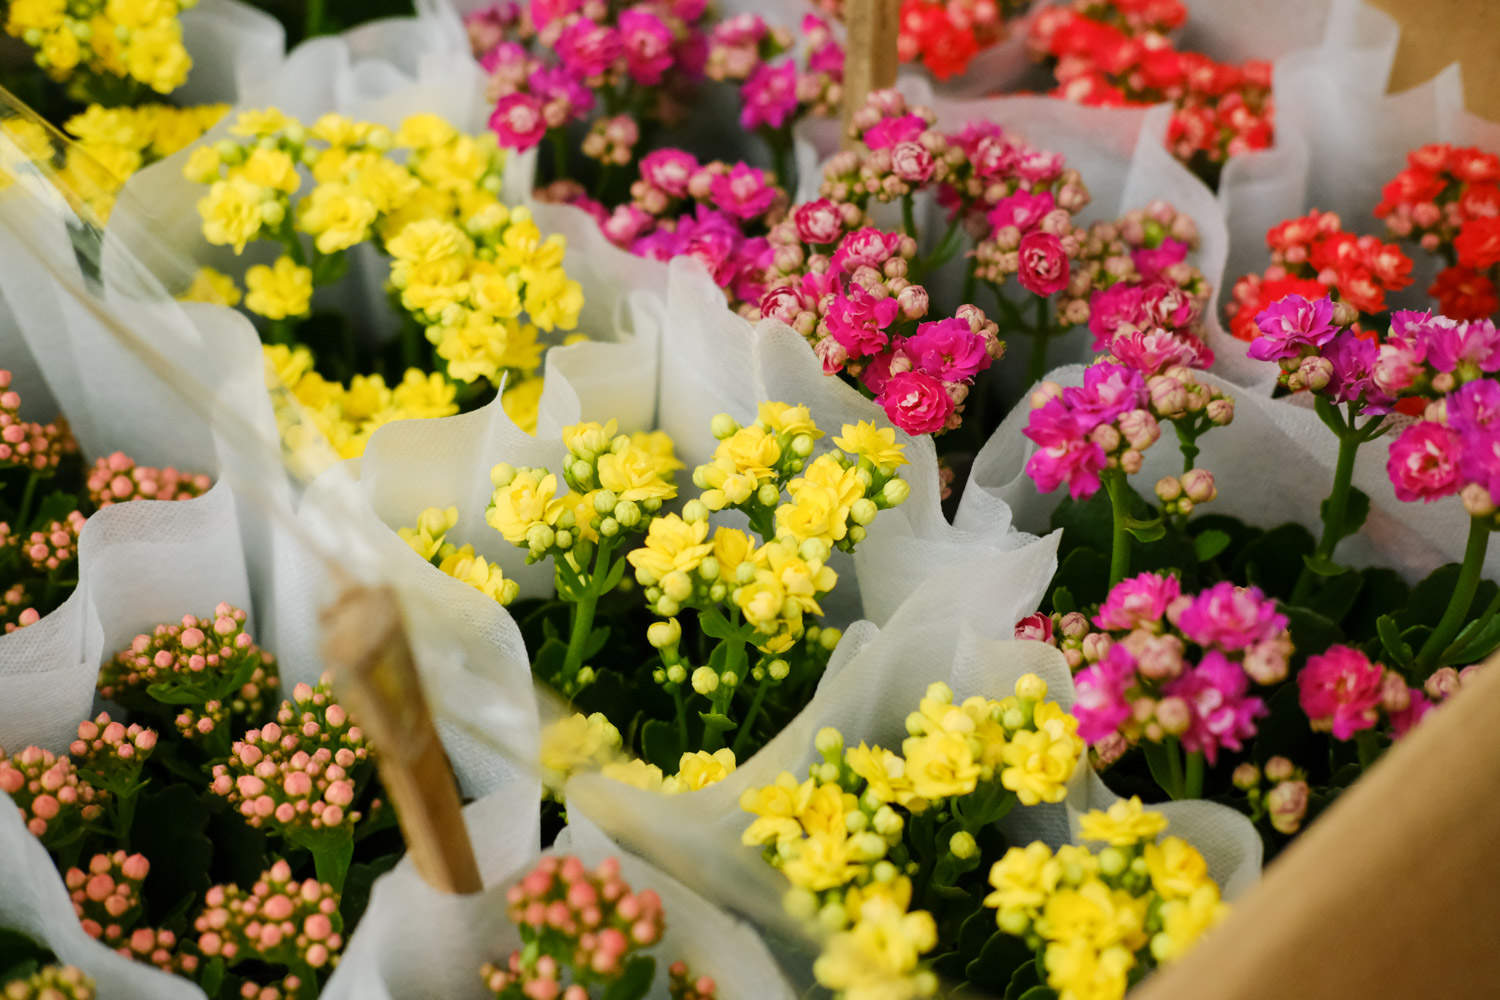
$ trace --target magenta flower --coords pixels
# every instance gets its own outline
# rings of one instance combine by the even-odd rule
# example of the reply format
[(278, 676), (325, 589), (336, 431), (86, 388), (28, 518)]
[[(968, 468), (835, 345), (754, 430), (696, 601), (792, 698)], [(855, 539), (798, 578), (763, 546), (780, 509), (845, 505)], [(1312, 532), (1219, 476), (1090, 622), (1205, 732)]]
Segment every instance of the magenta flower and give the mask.
[(1472, 365), (1483, 371), (1492, 372), (1500, 368), (1500, 334), (1491, 320), (1457, 321), (1438, 315), (1424, 326), (1426, 349), (1426, 361), (1441, 373), (1454, 373), (1462, 364)]
[(1023, 237), (1019, 249), (1019, 281), (1024, 288), (1038, 295), (1047, 296), (1059, 291), (1067, 285), (1070, 272), (1070, 262), (1061, 240), (1055, 235), (1034, 230)]
[(1148, 376), (1157, 374), (1171, 367), (1184, 366), (1191, 368), (1206, 369), (1212, 365), (1214, 358), (1213, 352), (1200, 340), (1191, 334), (1167, 332), (1158, 328), (1153, 329), (1120, 331), (1108, 342), (1109, 355), (1122, 365)]
[(837, 205), (827, 198), (799, 204), (792, 212), (792, 220), (796, 227), (799, 240), (810, 245), (826, 245), (838, 240), (844, 229), (842, 215)]
[(1021, 180), (1035, 186), (1050, 183), (1061, 175), (1065, 166), (1065, 159), (1062, 154), (1028, 147), (1019, 152), (1016, 162), (1015, 169)]
[(913, 335), (904, 342), (903, 351), (916, 360), (920, 368), (946, 382), (965, 382), (990, 366), (991, 360), (984, 337), (973, 332), (966, 321), (960, 318), (951, 318), (921, 324)]
[(672, 46), (673, 40), (672, 32), (661, 19), (644, 7), (633, 7), (620, 14), (618, 24), (626, 65), (630, 76), (637, 82), (647, 86), (653, 86), (660, 83), (665, 72), (671, 67), (673, 60)]
[(912, 185), (924, 184), (932, 175), (936, 167), (936, 163), (931, 153), (918, 141), (908, 140), (896, 144), (891, 149), (891, 172), (898, 179)]
[(1112, 422), (1126, 412), (1146, 408), (1150, 398), (1141, 372), (1106, 362), (1098, 362), (1085, 369), (1083, 386), (1065, 388), (1063, 400), (1070, 409), (1077, 414), (1088, 430), (1102, 423)]
[(1141, 302), (1142, 316), (1147, 323), (1173, 330), (1183, 330), (1190, 326), (1197, 317), (1198, 302), (1177, 285), (1163, 281), (1156, 281), (1142, 287)]
[(825, 320), (829, 334), (847, 351), (849, 357), (854, 358), (875, 354), (884, 349), (889, 341), (887, 329), (896, 318), (899, 308), (895, 297), (878, 298), (862, 287), (855, 285), (835, 296), (825, 315)]
[(655, 226), (655, 218), (634, 204), (625, 204), (616, 208), (601, 225), (601, 229), (606, 237), (617, 246), (628, 247)]
[(1106, 289), (1095, 291), (1090, 296), (1088, 328), (1095, 334), (1094, 351), (1105, 351), (1122, 326), (1138, 327), (1144, 323), (1142, 304), (1143, 287), (1121, 281)]
[(537, 68), (528, 81), (528, 89), (543, 103), (543, 112), (549, 128), (562, 127), (571, 121), (580, 119), (593, 109), (595, 101), (593, 92), (566, 68), (559, 66)]
[(1109, 593), (1094, 618), (1095, 627), (1111, 631), (1120, 630), (1129, 631), (1141, 626), (1153, 626), (1161, 622), (1168, 607), (1181, 596), (1180, 581), (1174, 576), (1147, 572), (1120, 582)]
[(1115, 733), (1131, 714), (1127, 691), (1135, 680), (1136, 671), (1134, 658), (1122, 644), (1114, 644), (1103, 660), (1084, 669), (1075, 676), (1076, 699), (1071, 712), (1078, 721), (1078, 736), (1091, 745), (1101, 742)]
[(748, 220), (761, 216), (776, 202), (778, 190), (768, 182), (766, 173), (758, 168), (751, 167), (741, 162), (734, 164), (729, 173), (715, 175), (710, 186), (712, 200), (718, 209), (741, 220)]
[(583, 5), (583, 0), (531, 0), (529, 7), (532, 22), (538, 30), (545, 28), (554, 21), (565, 17), (580, 9)]
[(898, 253), (902, 242), (902, 234), (885, 232), (873, 227), (865, 227), (848, 234), (842, 239), (831, 260), (831, 270), (850, 275), (861, 266), (868, 266), (880, 270), (885, 262)]
[(1153, 249), (1143, 247), (1131, 250), (1131, 258), (1143, 280), (1147, 282), (1157, 280), (1166, 269), (1185, 260), (1189, 249), (1188, 244), (1166, 237), (1159, 248)]
[(992, 231), (1011, 226), (1025, 234), (1039, 224), (1046, 215), (1054, 209), (1055, 201), (1051, 191), (1031, 192), (1019, 190), (997, 202), (986, 218)]
[(676, 148), (666, 148), (651, 152), (640, 160), (640, 172), (643, 179), (649, 184), (675, 198), (687, 197), (689, 181), (700, 168), (698, 161), (692, 154)]
[(1220, 747), (1238, 751), (1243, 749), (1243, 741), (1254, 737), (1256, 732), (1255, 719), (1268, 713), (1265, 704), (1260, 698), (1248, 696), (1248, 679), (1239, 665), (1231, 662), (1218, 651), (1209, 651), (1195, 668), (1185, 673), (1165, 689), (1167, 696), (1181, 698), (1191, 709), (1191, 721), (1187, 730), (1179, 735), (1184, 751), (1201, 752), (1211, 766), (1215, 763)]
[(908, 371), (892, 376), (876, 401), (885, 409), (887, 415), (895, 425), (912, 435), (936, 433), (944, 428), (956, 405), (942, 381), (922, 372)]
[(1332, 366), (1325, 392), (1338, 403), (1365, 401), (1367, 413), (1387, 411), (1393, 400), (1376, 386), (1372, 379), (1380, 348), (1374, 341), (1362, 338), (1349, 331), (1342, 331), (1322, 348), (1322, 356)]
[(496, 135), (501, 146), (506, 148), (524, 151), (538, 145), (546, 133), (547, 129), (540, 100), (530, 94), (514, 93), (500, 98), (489, 120), (489, 126)]
[(1460, 435), (1480, 435), (1500, 427), (1500, 384), (1490, 379), (1482, 379), (1467, 383), (1449, 396), (1446, 402), (1447, 424)]
[(1356, 732), (1374, 727), (1378, 722), (1384, 669), (1380, 664), (1372, 663), (1362, 652), (1349, 646), (1335, 645), (1322, 654), (1311, 656), (1297, 676), (1300, 704), (1315, 729), (1330, 730), (1335, 738), (1342, 741), (1350, 740)]
[(1107, 466), (1108, 458), (1103, 449), (1087, 436), (1093, 425), (1086, 426), (1060, 399), (1053, 399), (1041, 407), (1032, 410), (1023, 434), (1039, 446), (1039, 450), (1027, 461), (1026, 470), (1042, 493), (1050, 492), (1065, 481), (1068, 485), (1070, 494), (1075, 500), (1093, 496), (1100, 487), (1099, 475)]
[(623, 48), (620, 34), (613, 27), (599, 24), (587, 18), (579, 18), (568, 25), (557, 39), (555, 50), (563, 65), (579, 77), (586, 79), (602, 77), (621, 56)]
[(1320, 348), (1334, 338), (1339, 329), (1333, 322), (1333, 301), (1328, 297), (1312, 302), (1299, 295), (1292, 294), (1269, 306), (1254, 318), (1262, 334), (1253, 341), (1248, 351), (1248, 356), (1258, 360), (1278, 360), (1298, 357), (1308, 348)]
[(1180, 613), (1174, 623), (1187, 638), (1205, 648), (1215, 647), (1227, 652), (1242, 650), (1254, 644), (1273, 638), (1286, 630), (1288, 619), (1276, 610), (1275, 602), (1267, 597), (1256, 587), (1238, 587), (1226, 580), (1199, 593)]
[(871, 150), (890, 148), (902, 142), (916, 140), (928, 127), (927, 122), (921, 117), (912, 113), (898, 117), (884, 118), (865, 131), (861, 138), (867, 147)]
[(1455, 430), (1432, 421), (1421, 421), (1406, 428), (1390, 445), (1387, 472), (1397, 497), (1404, 502), (1431, 501), (1455, 494), (1462, 486), (1458, 463), (1465, 442)]
[(1053, 624), (1051, 616), (1041, 612), (1035, 612), (1017, 622), (1014, 628), (1014, 637), (1018, 639), (1031, 640), (1050, 642), (1053, 636)]
[(740, 118), (742, 127), (750, 131), (761, 126), (777, 129), (785, 125), (797, 109), (796, 66), (790, 58), (775, 65), (763, 63), (757, 66), (741, 88), (742, 108)]
[(1413, 688), (1408, 691), (1409, 701), (1406, 708), (1387, 712), (1394, 737), (1398, 739), (1404, 736), (1431, 711), (1434, 706), (1420, 689)]

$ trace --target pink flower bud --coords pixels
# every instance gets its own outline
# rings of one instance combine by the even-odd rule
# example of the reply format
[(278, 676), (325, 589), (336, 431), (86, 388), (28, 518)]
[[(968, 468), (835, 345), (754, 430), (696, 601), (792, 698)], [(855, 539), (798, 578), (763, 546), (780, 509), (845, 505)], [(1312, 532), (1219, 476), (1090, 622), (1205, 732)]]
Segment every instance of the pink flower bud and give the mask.
[(1285, 781), (1275, 786), (1267, 795), (1266, 802), (1273, 828), (1284, 834), (1294, 834), (1300, 827), (1307, 809), (1309, 789), (1305, 781)]
[(1424, 689), (1426, 693), (1433, 701), (1440, 702), (1450, 697), (1460, 689), (1461, 684), (1459, 672), (1452, 667), (1445, 666), (1438, 669), (1424, 682)]
[(1235, 787), (1241, 790), (1247, 790), (1257, 787), (1260, 781), (1260, 770), (1252, 763), (1246, 762), (1237, 766), (1232, 775), (1232, 782)]
[(1187, 496), (1195, 503), (1204, 503), (1213, 500), (1217, 494), (1213, 473), (1205, 469), (1195, 468), (1184, 473), (1181, 480), (1183, 489)]
[(1265, 773), (1267, 780), (1274, 782), (1284, 782), (1292, 779), (1295, 774), (1295, 766), (1291, 760), (1282, 756), (1274, 756), (1266, 762)]
[(1163, 699), (1155, 706), (1155, 717), (1165, 733), (1172, 735), (1179, 735), (1186, 732), (1192, 721), (1192, 710), (1186, 701), (1178, 697), (1168, 697)]

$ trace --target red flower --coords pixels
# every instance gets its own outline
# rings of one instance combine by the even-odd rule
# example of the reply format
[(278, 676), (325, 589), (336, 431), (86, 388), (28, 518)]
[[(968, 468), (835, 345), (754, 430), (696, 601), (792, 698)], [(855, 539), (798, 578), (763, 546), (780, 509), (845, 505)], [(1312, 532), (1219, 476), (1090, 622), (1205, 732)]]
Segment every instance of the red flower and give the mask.
[(1489, 182), (1500, 180), (1500, 157), (1476, 148), (1453, 149), (1450, 156), (1449, 168), (1460, 180), (1468, 182)]
[(1489, 181), (1470, 183), (1459, 199), (1459, 206), (1466, 219), (1488, 218), (1500, 215), (1500, 185)]
[(1414, 167), (1402, 171), (1386, 184), (1382, 191), (1382, 199), (1373, 212), (1377, 218), (1384, 218), (1399, 204), (1415, 204), (1434, 200), (1447, 184), (1436, 172)]
[(1493, 281), (1482, 273), (1462, 267), (1449, 267), (1440, 272), (1428, 290), (1428, 294), (1437, 300), (1442, 314), (1456, 320), (1470, 320), (1488, 318), (1500, 310), (1500, 296)]
[(1500, 217), (1472, 219), (1463, 226), (1454, 242), (1459, 264), (1471, 268), (1482, 270), (1500, 263)]

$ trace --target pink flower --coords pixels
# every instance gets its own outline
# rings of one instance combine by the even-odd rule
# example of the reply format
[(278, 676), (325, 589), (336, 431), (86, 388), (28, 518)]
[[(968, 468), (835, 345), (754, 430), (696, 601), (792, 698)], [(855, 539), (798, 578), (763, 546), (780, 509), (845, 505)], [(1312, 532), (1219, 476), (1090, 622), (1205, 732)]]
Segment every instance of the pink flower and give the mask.
[(609, 26), (599, 24), (587, 18), (579, 18), (568, 25), (557, 39), (555, 50), (562, 64), (583, 79), (602, 77), (622, 54), (622, 42), (619, 32)]
[(925, 183), (933, 174), (936, 164), (931, 154), (921, 143), (909, 140), (898, 143), (891, 148), (891, 168), (894, 175), (901, 180), (909, 184), (918, 185)]
[(582, 7), (582, 0), (531, 0), (529, 7), (531, 19), (537, 29), (542, 29), (554, 21), (567, 16)]
[(1374, 727), (1378, 721), (1384, 668), (1372, 662), (1359, 650), (1343, 645), (1334, 645), (1323, 654), (1311, 656), (1297, 676), (1300, 704), (1316, 730), (1331, 730), (1336, 740), (1347, 741), (1358, 731)]
[(600, 226), (604, 234), (616, 246), (627, 247), (655, 226), (655, 218), (634, 204), (626, 204), (618, 207), (612, 213)]
[(1134, 658), (1123, 645), (1115, 644), (1102, 661), (1084, 669), (1075, 676), (1076, 699), (1071, 711), (1078, 720), (1078, 735), (1091, 746), (1113, 735), (1132, 714), (1126, 694), (1136, 677)]
[(1060, 239), (1051, 233), (1033, 231), (1023, 236), (1019, 249), (1019, 281), (1024, 288), (1038, 295), (1047, 296), (1059, 291), (1067, 285), (1070, 271), (1070, 262)]
[(927, 128), (927, 122), (919, 116), (909, 114), (899, 117), (882, 119), (863, 134), (862, 140), (870, 150), (889, 148), (901, 142), (916, 140)]
[(831, 260), (831, 269), (850, 275), (861, 266), (870, 266), (879, 271), (885, 262), (897, 253), (902, 241), (901, 234), (887, 233), (873, 227), (864, 227), (845, 236), (840, 242)]
[(884, 349), (889, 339), (887, 329), (897, 316), (898, 304), (894, 297), (877, 298), (864, 288), (856, 285), (851, 287), (846, 293), (836, 295), (825, 314), (825, 320), (829, 334), (854, 358), (875, 354)]
[(800, 204), (792, 211), (792, 219), (797, 229), (799, 240), (810, 245), (824, 245), (836, 241), (843, 232), (843, 219), (837, 206), (827, 198)]
[(956, 405), (941, 380), (920, 372), (908, 371), (892, 376), (877, 400), (894, 424), (911, 435), (936, 433), (944, 428)]
[(1143, 289), (1139, 286), (1121, 281), (1104, 290), (1094, 291), (1091, 295), (1089, 304), (1090, 312), (1088, 323), (1089, 329), (1095, 334), (1094, 351), (1105, 350), (1122, 325), (1139, 326), (1144, 320), (1141, 303)]
[(749, 130), (762, 126), (777, 129), (787, 124), (797, 109), (796, 68), (792, 60), (788, 59), (776, 65), (761, 63), (753, 72), (741, 88), (742, 108), (740, 118), (742, 127)]
[(1421, 690), (1413, 688), (1409, 692), (1409, 702), (1405, 708), (1387, 713), (1391, 725), (1393, 736), (1398, 739), (1406, 735), (1434, 707)]
[(1500, 334), (1491, 320), (1457, 321), (1438, 316), (1425, 326), (1426, 361), (1440, 372), (1453, 372), (1463, 363), (1469, 363), (1489, 372), (1500, 369)]
[(960, 318), (951, 318), (945, 320), (920, 324), (913, 336), (904, 341), (903, 350), (917, 361), (920, 368), (946, 382), (963, 382), (973, 378), (977, 373), (988, 368), (991, 362), (985, 338), (973, 332), (966, 321)]
[(1138, 248), (1131, 251), (1132, 260), (1143, 281), (1153, 281), (1158, 279), (1163, 271), (1169, 267), (1185, 260), (1189, 249), (1187, 244), (1167, 237), (1158, 249)]
[(1110, 631), (1129, 631), (1143, 625), (1155, 625), (1161, 621), (1167, 609), (1181, 594), (1179, 580), (1174, 576), (1147, 572), (1120, 582), (1109, 593), (1094, 618), (1095, 627)]
[(1021, 180), (1036, 185), (1044, 184), (1054, 180), (1062, 174), (1065, 164), (1065, 159), (1060, 153), (1032, 148), (1025, 148), (1019, 154), (1015, 168)]
[(1194, 299), (1176, 285), (1162, 281), (1158, 281), (1143, 287), (1141, 299), (1141, 311), (1146, 322), (1169, 329), (1180, 330), (1189, 326), (1196, 319), (1197, 305)]
[(1050, 492), (1066, 481), (1073, 499), (1081, 499), (1094, 495), (1100, 487), (1099, 473), (1107, 467), (1107, 456), (1103, 449), (1087, 437), (1092, 425), (1086, 427), (1060, 399), (1052, 399), (1042, 407), (1032, 410), (1023, 434), (1038, 445), (1040, 449), (1027, 461), (1026, 470), (1042, 493)]
[(1423, 349), (1410, 341), (1392, 340), (1379, 346), (1377, 355), (1371, 370), (1373, 384), (1388, 395), (1395, 396), (1412, 387), (1425, 373)]
[(1220, 747), (1236, 751), (1243, 749), (1243, 740), (1253, 738), (1256, 732), (1255, 719), (1266, 714), (1266, 705), (1260, 698), (1247, 696), (1248, 680), (1239, 666), (1216, 651), (1209, 651), (1197, 667), (1187, 672), (1164, 690), (1166, 695), (1183, 699), (1191, 709), (1192, 717), (1189, 727), (1180, 737), (1184, 749), (1190, 752), (1202, 752), (1210, 765), (1215, 764)]
[(536, 146), (546, 134), (547, 128), (542, 112), (541, 102), (534, 96), (518, 92), (500, 98), (488, 124), (502, 147), (523, 151)]
[(1373, 384), (1371, 377), (1378, 356), (1379, 346), (1375, 343), (1346, 330), (1341, 332), (1322, 348), (1322, 356), (1332, 368), (1324, 391), (1337, 402), (1366, 402), (1366, 412), (1380, 412), (1389, 408), (1393, 400)]
[(711, 192), (714, 204), (722, 211), (742, 220), (748, 220), (763, 215), (776, 201), (777, 189), (767, 182), (765, 171), (737, 162), (727, 174), (716, 175), (711, 182)]
[(1051, 616), (1041, 612), (1035, 612), (1016, 623), (1014, 631), (1015, 638), (1020, 639), (1051, 642), (1053, 634), (1053, 625)]
[(1255, 321), (1262, 334), (1252, 342), (1247, 356), (1259, 360), (1277, 360), (1296, 357), (1303, 353), (1305, 348), (1319, 348), (1333, 339), (1339, 329), (1333, 324), (1333, 304), (1330, 297), (1311, 302), (1302, 296), (1293, 294), (1274, 303), (1256, 315)]
[(1089, 366), (1084, 373), (1084, 386), (1064, 389), (1064, 402), (1090, 430), (1099, 424), (1111, 422), (1127, 412), (1144, 408), (1150, 400), (1141, 372), (1102, 361)]
[(618, 22), (627, 68), (632, 78), (643, 85), (652, 86), (660, 83), (664, 73), (672, 66), (672, 33), (665, 23), (647, 8), (635, 7), (621, 13)]
[(1036, 193), (1019, 190), (997, 202), (986, 218), (992, 231), (1011, 226), (1025, 234), (1037, 225), (1056, 205), (1051, 191), (1043, 191)]
[(1255, 587), (1238, 587), (1226, 580), (1199, 593), (1187, 607), (1182, 610), (1174, 623), (1187, 638), (1205, 648), (1215, 647), (1228, 652), (1238, 651), (1259, 642), (1274, 638), (1287, 629), (1287, 618), (1276, 610), (1275, 603)]
[(1397, 497), (1404, 502), (1424, 501), (1430, 502), (1456, 493), (1461, 486), (1458, 463), (1464, 439), (1454, 430), (1432, 421), (1422, 421), (1408, 427), (1390, 445), (1387, 471)]
[(1146, 375), (1153, 375), (1175, 366), (1206, 369), (1213, 363), (1214, 354), (1203, 342), (1189, 334), (1174, 334), (1158, 328), (1143, 330), (1119, 331), (1108, 344), (1109, 354), (1122, 365)]
[(528, 89), (542, 102), (549, 129), (560, 127), (587, 114), (594, 106), (594, 93), (565, 68), (558, 66), (538, 68), (531, 76), (528, 82)]
[(676, 198), (686, 197), (688, 193), (688, 182), (701, 166), (692, 154), (676, 148), (666, 148), (651, 152), (640, 160), (640, 172), (643, 179), (653, 186)]

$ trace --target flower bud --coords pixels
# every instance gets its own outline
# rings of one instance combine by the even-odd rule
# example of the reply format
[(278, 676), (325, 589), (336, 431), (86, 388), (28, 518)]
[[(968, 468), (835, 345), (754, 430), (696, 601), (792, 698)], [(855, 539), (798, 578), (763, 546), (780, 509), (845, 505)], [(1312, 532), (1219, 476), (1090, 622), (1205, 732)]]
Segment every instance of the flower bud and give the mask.
[(1206, 408), (1206, 413), (1210, 421), (1217, 426), (1225, 426), (1232, 422), (1234, 415), (1234, 402), (1232, 398), (1226, 397), (1220, 397), (1210, 401)]
[(1295, 766), (1291, 760), (1283, 756), (1278, 755), (1271, 758), (1266, 762), (1264, 770), (1267, 781), (1279, 783), (1292, 779), (1295, 774)]
[(710, 424), (710, 431), (716, 439), (723, 440), (732, 436), (740, 429), (736, 421), (726, 413), (720, 413), (713, 417)]
[(1162, 478), (1155, 484), (1155, 493), (1159, 500), (1166, 502), (1171, 502), (1181, 496), (1183, 491), (1182, 484), (1176, 477), (1168, 475)]
[(691, 523), (696, 523), (708, 519), (710, 512), (707, 506), (700, 500), (695, 498), (684, 504), (681, 515), (684, 521)]
[(777, 659), (770, 662), (767, 666), (767, 671), (771, 679), (777, 681), (784, 680), (789, 673), (789, 663), (783, 659)]
[(870, 524), (875, 518), (878, 512), (875, 502), (867, 498), (862, 497), (851, 505), (849, 518), (857, 525), (862, 526)]
[(1038, 675), (1034, 673), (1026, 673), (1016, 680), (1014, 689), (1017, 697), (1024, 701), (1040, 701), (1046, 697), (1048, 689), (1046, 682)]
[(648, 641), (653, 648), (660, 649), (676, 646), (681, 639), (681, 628), (677, 619), (673, 618), (666, 621), (660, 621), (652, 623), (647, 630)]
[(763, 507), (774, 508), (780, 502), (781, 494), (777, 486), (771, 483), (765, 483), (760, 486), (755, 494), (757, 502)]
[(1188, 729), (1192, 720), (1192, 711), (1186, 701), (1179, 697), (1172, 696), (1162, 699), (1155, 707), (1155, 717), (1166, 734), (1173, 735), (1180, 735)]
[(1303, 359), (1298, 368), (1296, 373), (1301, 385), (1314, 392), (1318, 392), (1326, 388), (1332, 377), (1333, 371), (1332, 363), (1326, 358), (1316, 355), (1312, 355)]
[(904, 828), (904, 824), (900, 815), (893, 810), (887, 805), (882, 805), (874, 814), (872, 823), (874, 831), (881, 836), (888, 839), (899, 836)]
[(794, 919), (801, 921), (811, 921), (818, 913), (818, 900), (816, 895), (805, 888), (796, 887), (787, 891), (783, 898), (783, 908)]
[(691, 679), (691, 683), (695, 692), (704, 696), (708, 696), (714, 693), (719, 685), (719, 676), (711, 667), (701, 666), (694, 670)]
[(1232, 775), (1232, 782), (1235, 787), (1241, 790), (1247, 791), (1258, 786), (1260, 782), (1260, 771), (1253, 763), (1245, 762), (1236, 767)]
[(817, 733), (814, 741), (817, 752), (826, 760), (833, 761), (841, 756), (844, 745), (842, 734), (835, 727), (823, 727)]
[(887, 507), (895, 507), (904, 503), (910, 494), (910, 487), (905, 479), (897, 477), (887, 481), (882, 490), (882, 499)]
[(1424, 689), (1427, 695), (1435, 702), (1442, 702), (1457, 692), (1461, 685), (1459, 674), (1453, 667), (1446, 666), (1438, 669), (1424, 682)]
[(1333, 314), (1333, 322), (1340, 326), (1350, 326), (1358, 320), (1358, 311), (1350, 304), (1341, 300), (1334, 303)]
[(1196, 504), (1206, 503), (1216, 498), (1217, 492), (1213, 474), (1208, 470), (1195, 468), (1184, 473), (1181, 480), (1183, 489), (1187, 496)]
[(622, 528), (632, 528), (638, 525), (642, 519), (642, 515), (639, 505), (632, 501), (621, 501), (613, 507), (613, 518)]
[(977, 855), (979, 850), (977, 842), (973, 835), (966, 831), (960, 830), (951, 837), (949, 843), (949, 852), (956, 858), (960, 860), (966, 860)]
[(1307, 809), (1309, 789), (1306, 781), (1287, 781), (1277, 785), (1267, 794), (1266, 803), (1273, 828), (1282, 833), (1289, 835), (1299, 830)]
[(1469, 483), (1460, 492), (1461, 500), (1467, 512), (1474, 517), (1487, 517), (1495, 514), (1497, 507), (1488, 489), (1479, 483)]
[(1088, 634), (1090, 626), (1087, 616), (1077, 611), (1062, 615), (1057, 625), (1057, 630), (1065, 639), (1077, 640)]

